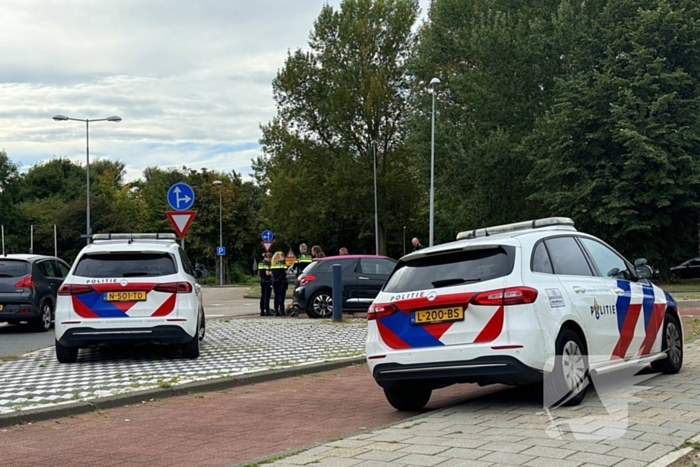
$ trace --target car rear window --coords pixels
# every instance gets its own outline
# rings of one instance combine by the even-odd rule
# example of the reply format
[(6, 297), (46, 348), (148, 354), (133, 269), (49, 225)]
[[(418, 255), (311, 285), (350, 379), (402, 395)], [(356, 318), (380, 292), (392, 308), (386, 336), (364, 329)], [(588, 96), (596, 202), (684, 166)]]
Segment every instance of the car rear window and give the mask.
[(461, 251), (426, 257), (406, 262), (399, 262), (394, 272), (385, 284), (384, 291), (392, 293), (401, 293), (464, 284), (481, 282), (506, 276), (512, 272), (514, 265), (515, 248), (511, 246), (500, 246), (495, 248)]
[(170, 254), (166, 253), (111, 253), (106, 254), (93, 254), (82, 256), (73, 275), (82, 277), (99, 278), (140, 277), (151, 277), (171, 275), (177, 273), (177, 268), (175, 262)]
[(340, 260), (334, 261), (330, 260), (320, 261), (314, 261), (304, 269), (303, 273), (305, 274), (314, 273), (312, 274), (327, 273), (332, 273), (332, 266), (335, 264), (339, 264), (342, 266), (342, 270), (346, 270), (351, 267), (355, 266), (357, 260), (353, 259), (354, 260)]
[(30, 263), (26, 261), (20, 260), (16, 260), (2, 259), (0, 262), (0, 278), (5, 277), (19, 277), (27, 275), (30, 273)]

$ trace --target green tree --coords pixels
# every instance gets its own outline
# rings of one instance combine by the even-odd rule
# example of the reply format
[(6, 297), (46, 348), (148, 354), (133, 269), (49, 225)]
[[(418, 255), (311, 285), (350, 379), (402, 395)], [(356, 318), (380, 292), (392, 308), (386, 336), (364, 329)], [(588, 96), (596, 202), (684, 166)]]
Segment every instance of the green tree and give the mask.
[(551, 111), (540, 117), (528, 146), (534, 166), (530, 179), (537, 191), (532, 199), (543, 204), (549, 213), (572, 216), (581, 228), (608, 240), (629, 256), (643, 256), (662, 266), (696, 253), (700, 171), (700, 48), (700, 8), (696, 2), (681, 0), (610, 0), (589, 30), (587, 39), (572, 57), (572, 72), (557, 83), (557, 100)]
[(380, 253), (386, 253), (388, 243), (398, 252), (402, 228), (417, 207), (420, 194), (415, 188), (416, 172), (411, 165), (404, 145), (407, 92), (409, 87), (404, 67), (414, 39), (411, 31), (418, 9), (416, 0), (343, 0), (338, 11), (329, 5), (324, 6), (310, 35), (309, 50), (291, 53), (272, 84), (278, 113), (271, 122), (263, 126), (261, 142), (265, 156), (258, 159), (254, 165), (257, 181), (267, 195), (262, 201), (262, 222), (279, 234), (279, 240), (291, 244), (301, 240), (323, 244), (329, 252), (345, 245), (352, 251), (374, 251), (374, 140), (376, 144), (380, 231)]

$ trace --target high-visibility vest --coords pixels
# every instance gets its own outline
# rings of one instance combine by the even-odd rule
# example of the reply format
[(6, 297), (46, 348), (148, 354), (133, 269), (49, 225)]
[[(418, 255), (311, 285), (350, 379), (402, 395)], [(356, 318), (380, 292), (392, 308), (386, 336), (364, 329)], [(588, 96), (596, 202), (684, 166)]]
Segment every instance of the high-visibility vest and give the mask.
[(306, 253), (301, 253), (296, 261), (297, 264), (306, 263), (311, 263), (313, 260), (312, 256)]

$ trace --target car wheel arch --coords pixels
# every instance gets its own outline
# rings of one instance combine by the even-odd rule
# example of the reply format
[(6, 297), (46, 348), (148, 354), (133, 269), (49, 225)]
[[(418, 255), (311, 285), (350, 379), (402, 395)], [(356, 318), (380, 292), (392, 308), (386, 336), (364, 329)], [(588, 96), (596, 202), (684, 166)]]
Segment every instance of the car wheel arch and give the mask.
[(588, 339), (587, 335), (583, 328), (580, 324), (570, 318), (569, 320), (564, 321), (560, 327), (559, 333), (566, 329), (571, 331), (577, 334), (581, 340), (584, 347), (584, 351), (589, 355)]

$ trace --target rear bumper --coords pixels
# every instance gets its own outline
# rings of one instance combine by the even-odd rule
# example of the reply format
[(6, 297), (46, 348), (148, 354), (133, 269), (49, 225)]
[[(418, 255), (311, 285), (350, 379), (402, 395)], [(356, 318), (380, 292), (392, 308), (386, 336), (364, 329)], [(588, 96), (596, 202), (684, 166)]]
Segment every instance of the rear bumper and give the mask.
[(58, 340), (60, 344), (68, 347), (98, 345), (102, 344), (145, 343), (150, 343), (154, 342), (172, 344), (184, 344), (192, 340), (194, 336), (188, 334), (182, 327), (174, 325), (163, 325), (159, 326), (138, 328), (125, 328), (99, 329), (88, 327), (79, 327), (67, 329)]
[(543, 381), (543, 373), (526, 365), (516, 358), (508, 356), (485, 356), (470, 360), (430, 363), (410, 364), (388, 363), (375, 365), (372, 376), (381, 387), (390, 387), (403, 385), (407, 383), (425, 385), (435, 388), (443, 387), (458, 383), (494, 384), (499, 383), (513, 385), (529, 384)]
[(2, 310), (0, 310), (0, 322), (5, 322), (10, 320), (19, 321), (27, 320), (39, 317), (40, 315), (40, 308), (29, 302), (23, 302), (9, 303), (0, 299), (0, 305), (2, 305)]

